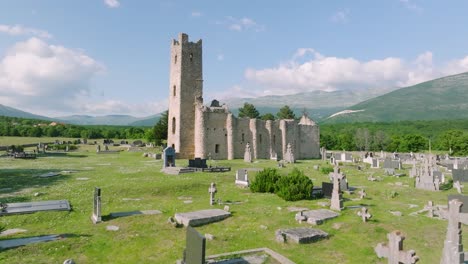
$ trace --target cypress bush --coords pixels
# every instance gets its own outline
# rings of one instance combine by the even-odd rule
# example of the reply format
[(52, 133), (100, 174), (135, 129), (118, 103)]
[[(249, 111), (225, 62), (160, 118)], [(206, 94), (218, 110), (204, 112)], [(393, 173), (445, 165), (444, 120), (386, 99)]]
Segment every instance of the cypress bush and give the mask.
[(313, 183), (311, 179), (304, 175), (304, 173), (296, 168), (294, 168), (288, 176), (280, 177), (276, 184), (275, 192), (278, 196), (287, 201), (295, 201), (305, 199), (310, 199), (313, 187)]
[(267, 192), (274, 193), (276, 184), (280, 176), (277, 170), (273, 168), (266, 168), (256, 174), (255, 179), (251, 182), (250, 187), (251, 191), (256, 192), (260, 192), (264, 193)]

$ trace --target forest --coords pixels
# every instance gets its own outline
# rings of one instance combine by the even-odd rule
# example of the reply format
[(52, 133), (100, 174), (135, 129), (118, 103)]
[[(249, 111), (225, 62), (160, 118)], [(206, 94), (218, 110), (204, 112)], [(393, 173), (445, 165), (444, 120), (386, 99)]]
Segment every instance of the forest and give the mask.
[[(414, 152), (432, 150), (446, 152), (455, 155), (468, 155), (468, 120), (437, 120), (435, 121), (406, 121), (387, 123), (320, 124), (320, 144), (328, 150), (365, 151)], [(46, 121), (0, 116), (0, 136), (49, 137), (85, 138), (90, 139), (143, 139), (149, 142), (153, 142), (159, 145), (163, 144), (167, 138), (167, 110), (153, 127), (98, 126), (87, 126), (64, 124), (50, 125), (51, 121)]]

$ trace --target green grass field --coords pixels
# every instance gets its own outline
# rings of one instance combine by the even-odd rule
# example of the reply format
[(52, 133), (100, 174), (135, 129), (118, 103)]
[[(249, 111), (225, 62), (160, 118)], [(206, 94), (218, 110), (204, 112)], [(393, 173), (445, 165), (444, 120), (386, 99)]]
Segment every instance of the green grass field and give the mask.
[[(357, 209), (347, 209), (341, 212), (341, 216), (316, 227), (330, 234), (330, 238), (310, 244), (281, 244), (275, 241), (275, 230), (282, 228), (305, 227), (309, 224), (300, 224), (294, 220), (295, 213), (286, 209), (291, 206), (306, 207), (312, 209), (324, 208), (317, 204), (328, 199), (287, 202), (272, 194), (259, 194), (234, 186), (235, 171), (240, 168), (253, 168), (276, 167), (276, 161), (260, 160), (248, 165), (241, 160), (225, 161), (212, 161), (212, 165), (232, 166), (232, 171), (225, 173), (193, 173), (176, 176), (161, 174), (162, 161), (142, 157), (142, 153), (122, 151), (118, 154), (96, 155), (94, 146), (81, 146), (78, 151), (61, 156), (41, 156), (34, 160), (22, 160), (0, 157), (0, 202), (20, 202), (67, 199), (73, 207), (71, 212), (44, 212), (0, 217), (0, 227), (6, 229), (21, 228), (29, 231), (0, 239), (53, 234), (70, 234), (67, 238), (58, 241), (33, 244), (0, 252), (0, 263), (62, 263), (65, 259), (72, 258), (78, 263), (172, 263), (181, 258), (185, 244), (185, 228), (173, 228), (167, 221), (174, 213), (213, 208), (223, 209), (224, 205), (209, 206), (208, 188), (211, 182), (216, 182), (218, 191), (216, 197), (223, 200), (242, 203), (230, 205), (232, 216), (226, 220), (195, 228), (201, 233), (213, 234), (215, 239), (207, 242), (207, 255), (264, 247), (270, 248), (298, 263), (388, 263), (385, 259), (379, 260), (372, 249), (377, 243), (386, 241), (386, 234), (394, 230), (401, 230), (407, 237), (404, 243), (405, 250), (414, 249), (421, 259), (419, 263), (439, 263), (446, 233), (447, 222), (428, 218), (424, 215), (410, 216), (412, 212), (422, 209), (429, 199), (438, 204), (447, 204), (447, 194), (454, 194), (455, 190), (436, 192), (413, 189), (413, 179), (406, 177), (398, 178), (383, 176), (383, 170), (369, 169), (365, 172), (358, 171), (354, 165), (344, 165), (341, 170), (346, 173), (350, 186), (365, 186), (368, 197), (360, 201), (345, 200), (345, 206), (365, 204), (373, 216), (370, 222), (364, 224), (356, 214)], [(323, 181), (328, 181), (328, 177), (313, 169), (313, 165), (326, 163), (318, 160), (304, 160), (280, 170), (283, 175), (296, 167), (302, 170), (318, 185)], [(102, 188), (102, 211), (105, 221), (95, 225), (90, 221), (94, 187)], [(153, 209), (162, 211), (161, 215), (140, 215), (110, 219), (106, 217), (112, 212), (116, 212)], [(36, 176), (48, 171), (76, 170), (76, 173), (48, 178), (40, 178)], [(384, 178), (382, 182), (368, 182), (368, 171)], [(106, 231), (107, 224), (121, 227), (119, 231)], [(344, 199), (358, 198), (357, 193), (350, 195), (344, 194)], [(392, 215), (389, 211), (399, 211), (404, 214), (400, 217)], [(187, 160), (177, 160), (178, 166), (188, 165)], [(399, 195), (391, 199), (392, 191), (396, 191)], [(190, 196), (193, 203), (183, 203)], [(137, 198), (142, 200), (123, 200), (123, 198)], [(1, 138), (3, 145), (9, 138)], [(394, 185), (402, 181), (403, 186)], [(76, 178), (90, 178), (84, 181)], [(43, 193), (36, 197), (33, 193)], [(410, 204), (418, 206), (410, 209)]]

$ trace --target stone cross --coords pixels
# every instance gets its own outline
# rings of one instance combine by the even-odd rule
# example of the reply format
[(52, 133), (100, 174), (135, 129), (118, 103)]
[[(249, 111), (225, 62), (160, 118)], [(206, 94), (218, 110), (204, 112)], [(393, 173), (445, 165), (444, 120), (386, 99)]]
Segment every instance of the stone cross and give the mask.
[(462, 234), (460, 219), (460, 211), (463, 204), (459, 199), (454, 199), (449, 202), (448, 222), (447, 233), (446, 238), (444, 242), (444, 247), (440, 264), (460, 264), (464, 263), (464, 257), (461, 232)]
[(358, 192), (358, 193), (360, 197), (360, 199), (364, 199), (367, 195), (365, 189), (363, 189)]
[(403, 251), (403, 241), (405, 238), (400, 231), (394, 231), (386, 235), (389, 241), (388, 245), (384, 245), (383, 243), (379, 243), (374, 249), (376, 253), (379, 258), (384, 258), (382, 257), (388, 258), (388, 264), (412, 264), (416, 263), (419, 259), (414, 250)]
[(367, 222), (367, 220), (368, 220), (373, 216), (367, 211), (369, 210), (365, 207), (361, 207), (361, 210), (357, 212), (357, 215), (361, 217), (363, 221), (363, 222)]
[(101, 212), (101, 189), (97, 187), (96, 186), (94, 192), (93, 211), (92, 220), (94, 224), (98, 223), (102, 221)]
[(339, 172), (339, 171), (336, 166), (335, 168), (335, 172), (333, 175), (333, 187), (331, 200), (331, 204), (330, 209), (335, 210), (341, 211), (343, 207), (343, 202), (342, 195), (340, 187), (340, 179), (336, 176), (338, 176), (337, 171)]
[(217, 191), (215, 183), (211, 183), (211, 185), (208, 190), (208, 191), (210, 194), (210, 205), (213, 205), (215, 202), (215, 194)]
[(454, 187), (458, 190), (456, 191), (460, 194), (462, 194), (462, 188), (465, 186), (461, 185), (460, 181), (456, 181), (454, 184)]

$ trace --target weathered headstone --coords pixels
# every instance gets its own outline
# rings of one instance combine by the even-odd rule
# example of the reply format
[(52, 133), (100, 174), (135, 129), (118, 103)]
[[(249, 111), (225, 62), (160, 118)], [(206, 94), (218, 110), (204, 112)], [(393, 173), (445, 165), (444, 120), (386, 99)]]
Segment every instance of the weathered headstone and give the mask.
[(333, 190), (333, 183), (326, 182), (322, 182), (322, 193), (325, 198), (331, 199)]
[[(333, 177), (333, 189), (332, 193), (331, 204), (330, 209), (335, 210), (341, 211), (343, 207), (343, 203), (342, 194), (340, 187), (341, 186), (340, 181), (341, 181), (339, 177)], [(337, 170), (335, 166), (335, 168), (335, 173)]]
[(249, 185), (248, 173), (246, 169), (238, 169), (236, 173), (236, 177), (235, 184), (237, 185), (244, 186), (248, 187)]
[(208, 191), (210, 194), (210, 205), (213, 205), (215, 202), (215, 194), (217, 191), (215, 183), (211, 183), (210, 187), (209, 187)]
[(376, 253), (379, 258), (388, 258), (388, 264), (412, 264), (416, 263), (419, 259), (414, 250), (403, 251), (403, 242), (405, 238), (400, 231), (393, 231), (387, 235), (388, 241), (389, 239), (388, 245), (384, 245), (383, 243), (379, 243), (374, 249)]
[(465, 255), (463, 251), (463, 247), (461, 233), (462, 233), (459, 215), (463, 204), (460, 200), (454, 199), (449, 202), (448, 224), (446, 238), (444, 242), (444, 247), (440, 264), (460, 264), (464, 263)]
[(94, 190), (93, 209), (92, 222), (95, 224), (100, 222), (102, 221), (101, 212), (101, 189), (97, 187), (96, 186)]
[(101, 150), (101, 149), (100, 145), (97, 145), (96, 147), (96, 151), (98, 154)]
[(170, 167), (174, 167), (176, 166), (175, 161), (175, 156), (176, 154), (174, 148), (173, 148), (169, 146), (163, 150), (163, 168)]
[(367, 211), (369, 210), (365, 207), (361, 207), (361, 210), (357, 212), (357, 215), (361, 217), (363, 222), (367, 222), (367, 220), (368, 220), (373, 216)]
[(358, 193), (360, 197), (360, 199), (364, 199), (367, 195), (366, 191), (364, 190), (366, 189), (363, 189), (358, 192)]
[(291, 228), (293, 229), (278, 230), (275, 232), (276, 240), (279, 242), (285, 243), (291, 241), (299, 244), (310, 243), (314, 242), (321, 239), (328, 237), (328, 233), (318, 229), (308, 228)]
[(245, 146), (244, 158), (244, 162), (246, 162), (251, 163), (252, 161), (252, 154), (249, 142), (247, 142)]
[(184, 252), (183, 260), (182, 264), (205, 264), (206, 238), (195, 230), (195, 229), (189, 226), (188, 225), (186, 235), (186, 246)]
[(462, 189), (464, 186), (459, 182), (461, 181), (455, 181), (453, 185), (457, 190), (458, 193), (461, 194), (462, 194)]

